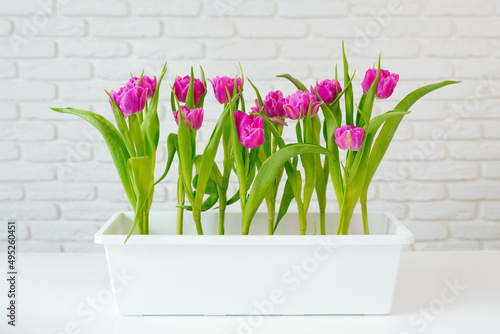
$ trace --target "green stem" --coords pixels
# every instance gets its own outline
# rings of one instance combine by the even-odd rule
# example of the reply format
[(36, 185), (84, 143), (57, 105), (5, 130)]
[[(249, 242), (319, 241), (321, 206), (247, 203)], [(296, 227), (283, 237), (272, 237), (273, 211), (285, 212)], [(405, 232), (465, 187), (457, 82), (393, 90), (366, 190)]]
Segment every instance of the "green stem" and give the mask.
[(320, 207), (320, 229), (321, 235), (325, 235), (326, 233), (326, 208), (324, 207)]
[(268, 200), (266, 200), (266, 202), (268, 213), (268, 233), (269, 235), (273, 235), (274, 234), (274, 230), (275, 210), (275, 198), (274, 196), (274, 201), (272, 197)]
[(366, 200), (366, 198), (362, 198), (364, 197), (362, 195), (360, 200), (362, 213), (363, 226), (364, 234), (366, 235), (370, 234), (369, 233), (368, 214)]
[(177, 187), (177, 199), (178, 203), (177, 214), (177, 234), (182, 236), (183, 232), (183, 225), (184, 209), (178, 206), (183, 206), (185, 202), (185, 195), (184, 186), (181, 173), (181, 169), (179, 166), (179, 177)]

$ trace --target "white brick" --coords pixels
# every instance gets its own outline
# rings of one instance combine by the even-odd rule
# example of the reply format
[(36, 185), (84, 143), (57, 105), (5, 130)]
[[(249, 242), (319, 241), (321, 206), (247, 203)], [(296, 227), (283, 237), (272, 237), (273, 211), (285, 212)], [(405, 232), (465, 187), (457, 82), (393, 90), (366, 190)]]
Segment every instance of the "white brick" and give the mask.
[(334, 58), (334, 56), (338, 50), (338, 46), (334, 44), (316, 40), (311, 40), (309, 41), (292, 41), (284, 42), (281, 51), (281, 56), (288, 59), (315, 59)]
[(489, 19), (491, 20), (483, 19), (478, 20), (478, 19), (473, 20), (467, 19), (469, 20), (462, 20), (457, 22), (457, 30), (456, 34), (460, 37), (500, 37), (500, 25), (497, 19)]
[(93, 242), (75, 242), (65, 243), (62, 245), (64, 253), (104, 253), (104, 247), (101, 245), (96, 244), (92, 241)]
[(383, 34), (389, 37), (402, 38), (442, 38), (451, 36), (453, 32), (453, 25), (451, 22), (442, 20), (416, 19), (406, 19), (396, 18), (391, 20), (386, 28), (384, 29)]
[(500, 202), (493, 202), (489, 203), (481, 203), (480, 206), (480, 217), (486, 220), (499, 221), (500, 221)]
[(374, 181), (399, 181), (406, 180), (409, 175), (408, 168), (404, 164), (384, 161), (382, 161), (373, 178)]
[(5, 181), (9, 182), (18, 181), (47, 181), (54, 180), (56, 175), (52, 166), (45, 164), (32, 164), (17, 163), (15, 164), (0, 164), (0, 181)]
[(61, 41), (59, 44), (61, 55), (68, 58), (119, 58), (128, 56), (131, 52), (131, 48), (129, 43), (123, 41), (109, 40), (70, 40), (66, 41)]
[(63, 162), (72, 163), (91, 160), (92, 155), (92, 148), (90, 144), (84, 146), (83, 149), (77, 149), (77, 145), (64, 143), (52, 143), (34, 143), (26, 144), (23, 149), (23, 157), (26, 161), (41, 162)]
[(155, 39), (150, 41), (141, 41), (134, 43), (135, 55), (140, 58), (153, 59), (160, 59), (163, 61), (166, 59), (193, 59), (202, 58), (204, 54), (204, 48), (202, 43), (189, 40), (165, 40), (161, 43), (158, 43)]
[(477, 182), (457, 183), (450, 183), (448, 186), (450, 199), (457, 200), (475, 201), (492, 200), (500, 200), (500, 183), (491, 181), (485, 182)]
[(491, 47), (489, 43), (485, 41), (471, 40), (465, 40), (462, 39), (458, 40), (429, 41), (422, 44), (423, 55), (432, 57), (455, 58), (463, 58), (472, 57), (477, 58), (490, 56), (491, 52)]
[(422, 3), (425, 14), (431, 16), (486, 16), (491, 14), (494, 10), (493, 4), (491, 0), (479, 0), (473, 1), (459, 0), (461, 1), (453, 0), (440, 0), (442, 1), (424, 0)]
[(241, 37), (252, 38), (288, 38), (305, 37), (308, 30), (307, 24), (296, 20), (274, 19), (276, 20), (246, 20), (242, 19), (237, 22), (238, 35)]
[(418, 220), (443, 220), (447, 221), (454, 220), (466, 220), (473, 219), (476, 214), (476, 205), (473, 203), (439, 202), (423, 202), (419, 203), (409, 203), (410, 211), (409, 219)]
[(18, 3), (7, 0), (0, 0), (1, 15), (21, 15), (34, 14), (43, 15), (52, 14), (54, 10), (54, 1), (52, 0), (41, 1), (37, 0), (23, 0), (22, 5)]
[(19, 115), (18, 108), (16, 104), (10, 103), (6, 103), (0, 102), (0, 111), (1, 109), (0, 116), (0, 120), (14, 120), (18, 119)]
[(0, 203), (0, 219), (3, 220), (23, 221), (46, 220), (55, 220), (59, 218), (59, 211), (57, 206), (53, 204), (49, 203), (18, 202), (16, 203)]
[(16, 78), (17, 76), (17, 64), (13, 62), (7, 61), (0, 61), (0, 79), (9, 79)]
[(382, 200), (395, 201), (430, 201), (441, 200), (445, 198), (446, 193), (444, 185), (432, 183), (413, 183), (385, 182), (378, 185), (379, 193)]
[(266, 59), (275, 58), (277, 55), (277, 48), (276, 43), (264, 41), (246, 41), (242, 42), (212, 42), (207, 51), (207, 55), (209, 59), (222, 60), (234, 60), (257, 59)]
[(104, 146), (104, 141), (100, 133), (92, 125), (88, 123), (84, 120), (77, 117), (78, 116), (73, 116), (73, 119), (79, 121), (71, 122), (62, 122), (57, 124), (58, 135), (60, 139), (71, 141), (78, 141), (86, 144), (89, 142), (102, 142)]
[[(473, 92), (466, 93), (463, 91), (462, 93), (466, 94), (465, 98), (452, 100), (453, 102), (449, 104), (450, 118), (457, 122), (461, 122), (465, 119), (500, 119), (500, 114), (497, 110), (497, 104), (500, 100), (491, 98), (487, 100), (482, 101), (475, 97)], [(480, 88), (481, 94), (489, 94), (488, 90), (482, 90), (485, 87), (478, 84), (475, 88)]]
[(413, 162), (443, 160), (446, 156), (446, 147), (444, 144), (431, 141), (422, 141), (418, 142), (393, 142), (389, 147), (384, 158), (390, 161), (409, 161)]
[[(441, 120), (445, 118), (448, 114), (447, 109), (445, 102), (431, 102), (420, 101), (411, 107), (411, 113), (405, 116), (404, 120), (411, 121), (432, 121)], [(418, 128), (420, 124), (415, 127)]]
[(471, 241), (459, 240), (461, 241), (453, 240), (448, 240), (445, 242), (416, 242), (413, 246), (415, 250), (420, 251), (455, 251), (476, 250), (480, 250), (481, 248), (479, 241)]
[(487, 179), (500, 179), (500, 162), (487, 162), (482, 164), (482, 176)]
[(18, 244), (19, 252), (22, 253), (51, 253), (62, 252), (62, 245), (57, 243), (49, 242), (43, 242), (27, 240), (28, 241), (22, 241)]
[(7, 161), (18, 160), (20, 156), (20, 151), (18, 145), (12, 144), (0, 144), (0, 161)]
[(85, 1), (71, 1), (58, 5), (58, 12), (64, 15), (93, 16), (126, 16), (129, 12), (128, 5), (126, 1), (118, 0), (87, 0)]
[(420, 11), (420, 3), (412, 0), (383, 1), (361, 0), (351, 0), (350, 3), (353, 14), (358, 15), (367, 15), (385, 20), (394, 16), (409, 16), (418, 15)]
[(417, 222), (405, 223), (405, 225), (410, 231), (414, 233), (415, 241), (427, 241), (446, 240), (449, 236), (448, 229), (444, 223), (438, 222), (421, 222)]
[(84, 163), (81, 163), (70, 166), (55, 166), (58, 170), (60, 177), (60, 179), (64, 182), (120, 182), (119, 176), (114, 165), (110, 163), (107, 164), (103, 163), (99, 163), (88, 162)]
[(144, 75), (157, 76), (161, 71), (163, 65), (159, 62), (149, 62), (141, 61), (140, 63), (134, 60), (122, 61), (110, 60), (112, 61), (105, 61), (93, 62), (94, 74), (97, 79), (114, 80), (122, 80), (124, 83), (130, 76), (130, 72), (139, 76), (144, 69)]
[(31, 200), (42, 201), (86, 201), (96, 199), (96, 189), (94, 185), (58, 183), (38, 183), (34, 184), (25, 184), (26, 197)]
[(131, 209), (128, 204), (118, 203), (102, 203), (91, 202), (87, 203), (61, 203), (61, 210), (63, 219), (68, 220), (72, 220), (81, 221), (84, 216), (85, 220), (94, 221), (100, 221), (103, 223), (107, 221), (111, 217), (113, 213), (120, 211), (130, 211)]
[(56, 56), (56, 46), (54, 42), (46, 40), (28, 39), (18, 43), (18, 39), (14, 40), (9, 39), (7, 42), (3, 41), (0, 42), (0, 58), (12, 58), (16, 59), (25, 58), (51, 58)]
[(345, 16), (348, 12), (348, 2), (343, 0), (323, 1), (287, 1), (280, 1), (279, 4), (278, 15), (283, 17), (298, 18), (330, 17), (335, 16)]
[(419, 181), (450, 181), (471, 180), (476, 179), (479, 175), (479, 169), (477, 164), (468, 162), (453, 162), (448, 161), (444, 162), (424, 162), (420, 163), (414, 162), (411, 167), (412, 171), (412, 179)]
[[(30, 235), (28, 226), (26, 224), (22, 223), (16, 222), (15, 227), (16, 227), (15, 234), (16, 240), (25, 240), (29, 239)], [(5, 226), (1, 226), (0, 235), (0, 240), (5, 241), (7, 241), (8, 236), (7, 231), (7, 220), (0, 225), (4, 225)], [(6, 247), (4, 248), (0, 248), (0, 249), (4, 250), (8, 249)]]
[(483, 249), (486, 250), (495, 250), (500, 251), (500, 241), (487, 241), (482, 243), (483, 245)]
[(6, 36), (10, 34), (12, 30), (12, 22), (6, 19), (0, 19), (0, 36)]
[(151, 19), (132, 19), (129, 18), (125, 19), (115, 19), (111, 20), (107, 19), (95, 19), (90, 22), (90, 32), (91, 36), (106, 37), (156, 37), (160, 35), (161, 31), (161, 25), (160, 21)]
[(181, 37), (185, 38), (190, 37), (232, 37), (235, 33), (234, 25), (232, 21), (228, 21), (217, 19), (203, 19), (197, 18), (195, 19), (170, 19), (164, 20), (164, 35), (168, 37)]
[(7, 100), (51, 100), (55, 98), (57, 93), (55, 85), (50, 83), (42, 82), (32, 82), (8, 82), (0, 82), (0, 99)]
[(499, 132), (500, 126), (500, 122), (496, 121), (489, 121), (484, 123), (484, 137), (488, 139), (500, 139), (500, 130)]
[(205, 12), (208, 16), (225, 17), (259, 17), (259, 18), (272, 16), (275, 12), (275, 5), (274, 1), (258, 0), (254, 0), (250, 2), (241, 1), (234, 6), (231, 2), (211, 1), (208, 6), (205, 6)]
[[(116, 202), (129, 203), (128, 199), (122, 185), (120, 184), (107, 184), (105, 185), (99, 185), (98, 188), (99, 199), (106, 201), (112, 202)], [(163, 202), (167, 200), (167, 188), (161, 184), (155, 185), (155, 189), (153, 201), (156, 202)], [(176, 201), (176, 198), (171, 199)]]
[(469, 122), (455, 122), (449, 119), (445, 122), (434, 122), (431, 124), (419, 124), (416, 128), (416, 137), (419, 139), (428, 139), (439, 140), (443, 139), (447, 140), (454, 139), (479, 139), (481, 136), (481, 127), (479, 123)]
[[(392, 40), (385, 42), (382, 40), (374, 42), (370, 42), (366, 45), (361, 45), (353, 49), (353, 54), (361, 57), (373, 59), (373, 61), (377, 60), (380, 53), (382, 58), (382, 64), (386, 63), (390, 64), (390, 62), (385, 62), (384, 59), (393, 58), (408, 58), (417, 57), (420, 52), (420, 46), (418, 42), (414, 40)], [(383, 68), (388, 66), (382, 65)]]
[(369, 40), (378, 37), (384, 28), (378, 22), (369, 18), (337, 18), (335, 17), (330, 19), (315, 19), (311, 24), (311, 29), (313, 36), (317, 37), (334, 38), (339, 38), (338, 45), (339, 51), (338, 55), (340, 61), (342, 56), (341, 49), (341, 39), (348, 38), (352, 38), (353, 41), (345, 43), (346, 53), (350, 54), (350, 50), (355, 50), (365, 46), (367, 35)]
[(483, 141), (479, 142), (469, 142), (457, 143), (451, 144), (451, 157), (455, 159), (466, 160), (481, 160), (500, 159), (500, 141)]
[[(22, 119), (29, 120), (57, 121), (75, 120), (76, 116), (71, 115), (67, 114), (59, 113), (49, 108), (48, 103), (30, 102), (23, 102), (19, 106), (21, 117)], [(91, 108), (90, 104), (80, 104), (79, 102), (78, 106), (80, 109), (89, 110)], [(56, 106), (56, 102), (54, 106)]]
[(490, 78), (500, 78), (500, 74), (493, 70), (498, 68), (498, 61), (492, 60), (474, 60), (474, 66), (470, 66), (470, 60), (456, 60), (452, 62), (455, 66), (455, 76), (460, 79), (469, 78), (467, 79)]
[(398, 127), (398, 128), (392, 140), (396, 142), (401, 141), (407, 141), (414, 138), (414, 127), (413, 125), (408, 123), (402, 122)]
[(36, 31), (35, 33), (31, 32), (33, 28), (29, 29), (25, 26), (27, 25), (25, 16), (24, 17), (14, 19), (15, 32), (16, 31), (22, 36), (31, 37), (35, 38), (39, 36), (48, 37), (58, 37), (60, 36), (65, 37), (69, 36), (76, 37), (81, 37), (86, 35), (86, 21), (82, 19), (59, 17), (49, 17), (40, 24), (35, 26)]
[(108, 83), (91, 83), (87, 81), (80, 82), (67, 82), (60, 86), (60, 99), (67, 101), (105, 101), (109, 99), (109, 98), (104, 90), (110, 90), (115, 88)]
[(380, 202), (374, 201), (376, 202), (370, 202), (367, 204), (368, 208), (369, 211), (374, 212), (389, 212), (399, 219), (403, 219), (407, 217), (408, 213), (408, 209), (406, 205), (401, 203)]
[[(253, 61), (246, 61), (242, 64), (244, 67), (245, 76), (250, 78), (253, 82), (254, 78), (262, 80), (272, 80), (276, 78), (275, 75), (285, 73), (289, 73), (298, 79), (307, 79), (310, 75), (310, 68), (307, 62), (301, 63), (303, 62), (287, 61), (281, 60), (277, 62), (265, 60), (259, 60)], [(257, 87), (263, 96), (268, 92), (261, 91), (259, 87)], [(285, 84), (285, 80), (281, 83)]]
[(9, 184), (4, 184), (0, 185), (0, 201), (15, 201), (22, 200), (24, 197), (24, 193), (23, 188), (21, 185)]
[(9, 141), (21, 141), (44, 140), (50, 140), (55, 138), (55, 128), (52, 124), (48, 123), (40, 122), (2, 122), (0, 125), (0, 140)]
[(458, 223), (450, 223), (451, 234), (453, 238), (460, 239), (477, 240), (500, 239), (500, 224), (496, 223), (472, 222), (460, 222)]
[(132, 11), (135, 15), (154, 16), (172, 16), (176, 17), (181, 16), (197, 16), (200, 12), (201, 6), (201, 2), (197, 0), (174, 0), (166, 2), (159, 0), (130, 0)]
[[(441, 79), (449, 79), (453, 77), (453, 68), (449, 61), (433, 60), (429, 59), (424, 62), (420, 60), (408, 61), (410, 60), (392, 60), (387, 62), (387, 69), (400, 75), (400, 80), (415, 80), (430, 79), (434, 80)], [(380, 48), (383, 59), (385, 56), (385, 48)]]
[(22, 62), (20, 71), (22, 78), (26, 79), (45, 80), (71, 80), (90, 79), (92, 69), (90, 63), (86, 62), (63, 61), (59, 60), (58, 61), (34, 62)]
[(34, 222), (30, 224), (31, 234), (33, 240), (46, 241), (52, 242), (55, 241), (75, 241), (79, 242), (84, 241), (91, 241), (99, 228), (98, 224), (83, 222)]

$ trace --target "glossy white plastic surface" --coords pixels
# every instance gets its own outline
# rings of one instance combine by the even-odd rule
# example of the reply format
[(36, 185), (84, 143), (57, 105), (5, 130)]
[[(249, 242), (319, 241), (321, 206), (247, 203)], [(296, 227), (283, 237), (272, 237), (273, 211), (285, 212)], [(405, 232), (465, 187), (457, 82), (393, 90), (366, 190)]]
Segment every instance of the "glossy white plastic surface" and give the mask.
[(413, 242), (413, 235), (392, 215), (385, 213), (374, 213), (369, 216), (371, 235), (362, 235), (361, 215), (355, 214), (351, 223), (350, 235), (344, 236), (335, 235), (338, 213), (327, 214), (327, 236), (313, 235), (313, 221), (319, 223), (319, 215), (311, 214), (308, 218), (310, 235), (298, 236), (298, 214), (288, 213), (273, 236), (267, 236), (267, 214), (258, 212), (253, 222), (248, 236), (241, 235), (241, 216), (236, 213), (226, 213), (226, 236), (216, 235), (218, 228), (218, 213), (208, 213), (203, 216), (204, 236), (195, 235), (194, 223), (189, 215), (185, 214), (184, 235), (176, 235), (176, 212), (154, 213), (150, 214), (150, 235), (134, 235), (124, 244), (125, 237), (134, 217), (131, 212), (121, 212), (114, 215), (95, 235), (95, 242), (104, 245), (110, 272), (126, 272), (132, 279), (114, 290), (117, 312), (123, 315), (248, 315), (253, 314), (280, 315), (343, 314), (386, 314), (390, 312), (401, 253), (402, 249)]

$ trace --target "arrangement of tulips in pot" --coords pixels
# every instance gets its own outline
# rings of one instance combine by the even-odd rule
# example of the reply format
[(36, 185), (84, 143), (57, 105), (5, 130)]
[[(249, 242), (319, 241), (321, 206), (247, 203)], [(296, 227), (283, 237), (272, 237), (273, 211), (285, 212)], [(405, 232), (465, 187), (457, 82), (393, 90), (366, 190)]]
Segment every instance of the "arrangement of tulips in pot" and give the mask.
[[(149, 234), (149, 214), (155, 185), (162, 181), (169, 172), (175, 157), (179, 162), (177, 190), (177, 234), (183, 234), (184, 223), (194, 223), (199, 234), (203, 234), (203, 212), (216, 209), (219, 214), (219, 234), (224, 234), (226, 208), (239, 202), (242, 216), (241, 234), (249, 234), (252, 220), (260, 205), (265, 201), (268, 215), (268, 234), (274, 234), (294, 200), (297, 207), (300, 222), (296, 233), (306, 234), (307, 214), (315, 192), (320, 214), (320, 234), (326, 234), (326, 191), (331, 179), (340, 209), (339, 234), (347, 234), (355, 206), (360, 201), (365, 235), (369, 233), (367, 206), (367, 194), (370, 183), (400, 123), (414, 103), (429, 92), (457, 82), (445, 81), (421, 87), (410, 93), (391, 110), (372, 118), (372, 111), (375, 100), (389, 98), (397, 85), (400, 76), (380, 68), (380, 56), (377, 68), (368, 69), (361, 84), (363, 93), (358, 103), (354, 102), (352, 82), (355, 73), (350, 74), (346, 57), (343, 51), (343, 85), (339, 82), (336, 68), (334, 78), (320, 81), (308, 88), (300, 81), (288, 74), (277, 76), (288, 79), (298, 90), (286, 98), (280, 90), (262, 95), (252, 81), (243, 75), (232, 77), (222, 76), (209, 79), (216, 99), (220, 104), (222, 111), (203, 152), (197, 152), (196, 141), (197, 130), (203, 125), (204, 103), (209, 90), (202, 67), (199, 79), (195, 77), (192, 67), (190, 75), (178, 76), (171, 87), (170, 99), (172, 112), (178, 127), (177, 133), (170, 133), (167, 138), (168, 155), (165, 171), (158, 181), (154, 179), (156, 155), (160, 137), (158, 112), (159, 88), (166, 71), (166, 63), (158, 80), (144, 75), (132, 78), (117, 92), (107, 91), (116, 126), (102, 116), (85, 110), (70, 108), (52, 108), (56, 111), (73, 114), (86, 120), (99, 130), (108, 146), (125, 191), (136, 215), (128, 237), (137, 226), (138, 234)], [(255, 106), (247, 108), (244, 96), (246, 80), (256, 93)], [(282, 136), (284, 127), (295, 126), (296, 143), (286, 143)], [(239, 188), (234, 194), (228, 192), (230, 178), (236, 176)], [(220, 166), (215, 162), (216, 154), (222, 148), (223, 161)], [(193, 222), (184, 222), (185, 210), (192, 211)], [(339, 149), (347, 151), (345, 159), (340, 158)], [(276, 202), (280, 194), (280, 206), (276, 209)], [(280, 185), (284, 181), (283, 191), (279, 194)]]

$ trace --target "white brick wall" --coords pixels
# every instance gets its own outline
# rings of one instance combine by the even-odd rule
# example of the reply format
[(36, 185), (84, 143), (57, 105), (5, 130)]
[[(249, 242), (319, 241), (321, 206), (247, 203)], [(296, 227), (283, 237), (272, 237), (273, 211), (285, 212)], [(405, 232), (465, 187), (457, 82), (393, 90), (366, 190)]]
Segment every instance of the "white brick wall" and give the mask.
[[(127, 209), (128, 205), (103, 140), (91, 126), (73, 117), (52, 112), (48, 106), (72, 106), (90, 109), (112, 117), (103, 89), (116, 89), (127, 80), (130, 71), (157, 75), (164, 61), (170, 61), (165, 90), (177, 74), (186, 75), (190, 65), (203, 65), (208, 76), (237, 74), (237, 60), (241, 61), (246, 73), (263, 91), (280, 88), (287, 93), (294, 91), (289, 83), (275, 78), (274, 74), (289, 72), (307, 83), (333, 76), (335, 63), (340, 63), (340, 40), (346, 39), (352, 69), (358, 68), (355, 83), (357, 97), (364, 70), (372, 65), (381, 51), (384, 67), (400, 74), (401, 80), (391, 100), (378, 102), (376, 114), (392, 108), (397, 100), (419, 85), (445, 79), (463, 80), (462, 84), (436, 92), (414, 107), (403, 123), (375, 179), (369, 194), (370, 208), (374, 210), (390, 210), (416, 234), (415, 250), (500, 249), (500, 1), (490, 0), (344, 0), (322, 1), (268, 0), (170, 0), (0, 0), (0, 186), (0, 220), (15, 219), (19, 222), (19, 237), (23, 251), (102, 251), (92, 243), (92, 235), (114, 211)], [(174, 209), (176, 180), (172, 176), (156, 190), (154, 210)], [(206, 115), (207, 128), (200, 130), (200, 138), (206, 140), (221, 108), (209, 93)], [(160, 112), (163, 144), (168, 132), (175, 129), (167, 100), (163, 99)], [(163, 171), (166, 153), (163, 147), (158, 154), (158, 176)], [(0, 229), (0, 246), (4, 245), (6, 234)]]

